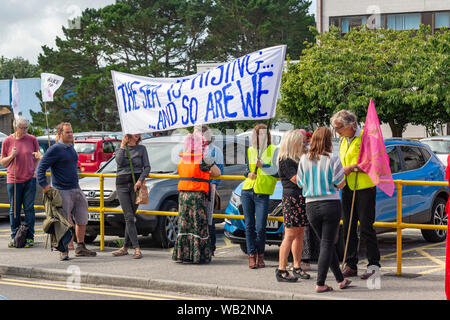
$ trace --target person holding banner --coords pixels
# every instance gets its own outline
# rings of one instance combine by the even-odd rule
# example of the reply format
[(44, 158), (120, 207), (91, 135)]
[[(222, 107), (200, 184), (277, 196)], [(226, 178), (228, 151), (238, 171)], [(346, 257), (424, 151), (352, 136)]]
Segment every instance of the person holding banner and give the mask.
[[(123, 247), (111, 254), (114, 256), (122, 256), (128, 254), (128, 248), (133, 246), (135, 252), (132, 259), (139, 259), (143, 257), (140, 249), (135, 222), (135, 216), (138, 205), (136, 202), (136, 192), (145, 182), (145, 180), (151, 170), (147, 150), (145, 146), (139, 145), (142, 139), (140, 134), (127, 134), (123, 137), (120, 148), (117, 150), (115, 160), (117, 164), (116, 188), (119, 201), (124, 213), (125, 224), (125, 241)], [(134, 174), (135, 179), (133, 180), (132, 174)], [(131, 170), (131, 165), (133, 168), (133, 173)]]
[(264, 257), (266, 234), (266, 228), (269, 205), (269, 197), (274, 191), (278, 175), (278, 171), (276, 163), (278, 156), (278, 148), (271, 144), (271, 139), (270, 132), (265, 124), (258, 124), (254, 127), (251, 139), (251, 146), (248, 148), (246, 156), (247, 169), (244, 175), (246, 178), (243, 185), (241, 198), (245, 220), (245, 228), (247, 251), (250, 269), (265, 268)]
[(220, 176), (220, 170), (211, 159), (206, 156), (208, 149), (207, 142), (199, 131), (195, 130), (193, 134), (188, 134), (185, 140), (184, 152), (180, 154), (181, 158), (178, 164), (178, 172), (180, 179), (178, 184), (179, 198), (178, 235), (174, 245), (172, 259), (176, 262), (187, 262), (199, 264), (202, 263), (209, 263), (211, 260), (211, 246), (208, 226), (208, 222), (206, 204), (206, 198), (209, 192), (210, 176)]
[[(214, 218), (212, 217), (214, 209), (217, 207), (220, 209), (220, 198), (217, 192), (217, 188), (221, 181), (222, 180), (217, 179), (213, 179), (210, 183), (210, 188), (209, 197), (207, 200), (207, 210), (209, 229), (209, 233), (211, 240), (211, 255), (213, 256), (216, 249), (216, 231), (215, 227)], [(210, 129), (207, 125), (201, 125), (201, 131), (203, 136), (208, 144), (208, 148), (207, 157), (211, 158), (219, 169), (222, 176), (224, 173), (224, 157), (221, 149), (213, 144), (214, 138)]]
[[(21, 222), (21, 210), (23, 205), (25, 216), (25, 224), (29, 227), (29, 232), (26, 241), (25, 247), (30, 247), (34, 245), (34, 237), (35, 215), (34, 202), (36, 194), (36, 183), (35, 170), (39, 161), (42, 157), (37, 139), (34, 136), (27, 133), (29, 126), (28, 120), (20, 116), (14, 120), (13, 125), (15, 133), (6, 138), (3, 142), (2, 146), (0, 162), (2, 166), (7, 167), (7, 189), (10, 205), (10, 215), (11, 237), (8, 247), (14, 247), (14, 238)], [(14, 184), (16, 184), (16, 191), (14, 195)], [(16, 208), (16, 213), (14, 210), (14, 204)]]
[(321, 293), (333, 290), (325, 283), (329, 268), (333, 273), (340, 289), (345, 289), (350, 285), (351, 281), (344, 278), (339, 266), (339, 262), (336, 250), (335, 244), (337, 237), (341, 215), (341, 205), (339, 191), (346, 185), (344, 171), (340, 159), (332, 154), (332, 137), (331, 130), (326, 127), (319, 127), (312, 136), (310, 150), (300, 158), (297, 174), (297, 183), (302, 189), (303, 196), (306, 198), (306, 212), (309, 222), (320, 241), (320, 251), (318, 263), (318, 272), (316, 284), (316, 292)]
[[(346, 110), (341, 110), (333, 115), (330, 121), (334, 129), (340, 136), (340, 157), (346, 177), (346, 185), (342, 192), (343, 223), (345, 238), (349, 235), (347, 256), (344, 262), (346, 265), (343, 271), (344, 277), (352, 277), (357, 276), (358, 248), (357, 222), (360, 221), (360, 232), (361, 240), (365, 242), (367, 249), (368, 267), (373, 266), (380, 267), (380, 254), (375, 230), (373, 224), (375, 221), (376, 189), (375, 185), (367, 173), (362, 171), (357, 164), (358, 158), (360, 153), (362, 132), (358, 124), (356, 116), (353, 112)], [(373, 273), (366, 270), (360, 277), (362, 279), (368, 279)], [(354, 205), (352, 220), (350, 221), (352, 202)], [(355, 192), (354, 203), (352, 197)]]
[[(283, 188), (282, 205), (282, 209), (284, 220), (284, 237), (279, 252), (279, 266), (276, 270), (276, 279), (280, 282), (295, 282), (299, 278), (308, 280), (311, 276), (302, 270), (300, 263), (302, 257), (303, 241), (303, 237), (305, 226), (309, 225), (306, 215), (305, 204), (305, 200), (302, 195), (302, 191), (297, 185), (296, 180), (298, 165), (301, 155), (305, 152), (303, 143), (304, 135), (300, 130), (291, 130), (284, 134), (280, 144), (278, 159), (278, 170)], [(292, 251), (293, 259), (293, 273), (294, 277), (290, 277), (289, 273), (286, 269), (286, 263), (290, 251)]]

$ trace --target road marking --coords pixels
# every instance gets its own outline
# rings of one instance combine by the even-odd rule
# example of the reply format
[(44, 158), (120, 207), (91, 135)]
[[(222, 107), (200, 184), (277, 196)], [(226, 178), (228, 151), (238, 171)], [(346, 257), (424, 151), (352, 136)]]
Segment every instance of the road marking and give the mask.
[(184, 297), (152, 293), (132, 291), (113, 289), (106, 288), (102, 288), (84, 287), (80, 289), (70, 288), (66, 285), (48, 283), (44, 282), (31, 281), (14, 279), (4, 278), (0, 278), (0, 284), (25, 287), (38, 288), (52, 290), (85, 293), (103, 295), (115, 296), (132, 298), (152, 300), (169, 300), (174, 299), (181, 300), (195, 300), (197, 299)]

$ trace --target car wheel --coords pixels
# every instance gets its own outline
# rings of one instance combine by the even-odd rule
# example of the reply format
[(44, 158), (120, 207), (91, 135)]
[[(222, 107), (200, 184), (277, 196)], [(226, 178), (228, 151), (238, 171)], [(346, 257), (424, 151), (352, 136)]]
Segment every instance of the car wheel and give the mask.
[[(158, 224), (156, 230), (152, 234), (152, 236), (158, 244), (160, 244), (162, 248), (169, 248), (173, 247), (176, 240), (178, 229), (178, 216), (158, 216)], [(176, 200), (172, 200), (165, 201), (160, 210), (165, 211), (178, 212), (178, 204)]]
[[(438, 225), (447, 225), (447, 216), (445, 212), (445, 208), (446, 202), (443, 198), (438, 197), (434, 202), (432, 207), (431, 218), (429, 224)], [(428, 230), (422, 229), (421, 232), (425, 240), (431, 242), (441, 242), (445, 240), (447, 234), (446, 230)]]
[(246, 243), (240, 243), (239, 246), (240, 244), (240, 249), (241, 249), (243, 253), (247, 254), (247, 247)]
[(85, 236), (84, 242), (88, 244), (92, 243), (97, 238), (98, 234), (96, 233), (86, 233)]

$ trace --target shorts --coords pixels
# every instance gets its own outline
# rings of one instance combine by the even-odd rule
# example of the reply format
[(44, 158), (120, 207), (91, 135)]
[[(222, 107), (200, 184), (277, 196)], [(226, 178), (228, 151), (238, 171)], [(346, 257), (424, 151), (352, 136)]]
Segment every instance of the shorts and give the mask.
[(80, 225), (88, 225), (88, 202), (82, 190), (78, 188), (79, 189), (62, 190), (58, 190), (61, 196), (62, 200), (62, 207), (66, 218), (72, 225), (72, 221), (75, 221), (75, 224)]

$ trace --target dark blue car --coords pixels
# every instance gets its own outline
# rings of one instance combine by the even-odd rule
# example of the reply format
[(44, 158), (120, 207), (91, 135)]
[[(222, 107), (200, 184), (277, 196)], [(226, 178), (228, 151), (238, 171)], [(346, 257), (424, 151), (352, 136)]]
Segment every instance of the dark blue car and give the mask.
[[(445, 168), (428, 146), (415, 140), (394, 138), (385, 140), (386, 150), (389, 156), (391, 172), (394, 180), (408, 180), (445, 181)], [(414, 186), (404, 185), (402, 192), (402, 222), (409, 223), (447, 225), (447, 217), (444, 210), (448, 195), (448, 188), (436, 186)], [(396, 199), (397, 191), (395, 190), (393, 196), (389, 197), (377, 188), (376, 222), (396, 222)], [(246, 253), (244, 220), (238, 219), (225, 219), (225, 235), (231, 242), (240, 244), (242, 250)], [(281, 222), (267, 220), (266, 243), (270, 245), (280, 245), (282, 240), (283, 226)], [(274, 193), (270, 196), (269, 216), (282, 216), (281, 208), (282, 186), (278, 180)], [(225, 214), (236, 215), (243, 215), (242, 205), (240, 199), (243, 182), (234, 190)], [(427, 241), (436, 242), (444, 241), (446, 237), (446, 230), (422, 230), (422, 235)], [(390, 232), (392, 228), (377, 228), (377, 232)], [(339, 145), (335, 142), (333, 146), (334, 152), (338, 151)]]

